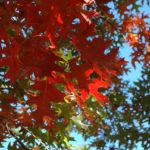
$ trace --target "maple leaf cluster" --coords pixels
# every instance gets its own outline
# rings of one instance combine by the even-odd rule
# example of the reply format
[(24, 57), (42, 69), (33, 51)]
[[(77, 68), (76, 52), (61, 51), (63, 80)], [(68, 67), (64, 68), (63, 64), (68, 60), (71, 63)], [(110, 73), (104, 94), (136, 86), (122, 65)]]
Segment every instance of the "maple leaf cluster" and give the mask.
[[(52, 108), (51, 102), (59, 103), (60, 102), (65, 102), (64, 97), (73, 103), (77, 103), (81, 108), (85, 108), (84, 104), (89, 95), (92, 94), (98, 101), (101, 104), (109, 102), (108, 97), (99, 92), (99, 88), (109, 88), (114, 78), (121, 74), (123, 70), (122, 66), (127, 62), (122, 58), (118, 58), (118, 49), (117, 47), (108, 52), (107, 51), (112, 42), (112, 39), (107, 39), (102, 35), (97, 33), (96, 24), (92, 19), (98, 18), (103, 20), (104, 16), (112, 19), (115, 16), (109, 14), (109, 9), (107, 5), (110, 0), (101, 1), (95, 0), (31, 0), (8, 0), (4, 1), (0, 1), (0, 36), (1, 44), (0, 51), (1, 55), (0, 62), (0, 67), (7, 67), (6, 73), (5, 71), (2, 79), (10, 81), (9, 94), (5, 91), (1, 91), (0, 100), (6, 100), (9, 110), (1, 105), (0, 117), (12, 119), (16, 118), (18, 124), (30, 124), (34, 120), (38, 126), (46, 122), (50, 129), (54, 128), (53, 121), (56, 120), (56, 114)], [(21, 90), (26, 98), (25, 102), (16, 97), (17, 90)], [(69, 54), (71, 50), (71, 54), (76, 51), (77, 55), (72, 55), (72, 58), (66, 58)], [(32, 106), (33, 110), (34, 111), (28, 112), (28, 108), (25, 104)], [(26, 106), (18, 109), (17, 107), (19, 104)], [(113, 35), (115, 29), (114, 27), (110, 31)], [(121, 30), (124, 32), (127, 30), (127, 26)], [(11, 108), (11, 104), (17, 105), (15, 108)], [(62, 89), (57, 87), (58, 84), (62, 85)], [(112, 23), (108, 23), (103, 27), (107, 27)], [(136, 43), (136, 37), (132, 42)], [(87, 9), (91, 6), (94, 9)], [(130, 38), (135, 38), (131, 35), (130, 33)], [(75, 100), (71, 99), (74, 95)]]

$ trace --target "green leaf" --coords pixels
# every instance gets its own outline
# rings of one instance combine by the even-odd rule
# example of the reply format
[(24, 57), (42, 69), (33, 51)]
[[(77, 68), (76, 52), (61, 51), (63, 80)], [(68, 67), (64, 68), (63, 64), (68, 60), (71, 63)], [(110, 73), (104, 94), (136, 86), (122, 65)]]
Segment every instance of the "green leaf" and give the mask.
[(80, 114), (77, 116), (75, 116), (71, 117), (71, 119), (79, 128), (88, 129), (88, 125), (84, 124), (82, 121), (83, 120), (83, 116)]
[(16, 31), (13, 29), (8, 29), (8, 33), (10, 37), (14, 37), (16, 35)]

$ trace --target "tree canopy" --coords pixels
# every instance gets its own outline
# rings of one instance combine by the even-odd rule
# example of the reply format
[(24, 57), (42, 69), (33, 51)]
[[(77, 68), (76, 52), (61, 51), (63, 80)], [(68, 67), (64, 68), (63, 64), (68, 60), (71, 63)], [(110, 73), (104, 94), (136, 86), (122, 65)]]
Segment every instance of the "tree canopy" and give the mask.
[[(54, 148), (55, 149), (73, 149), (69, 142), (75, 140), (69, 134), (74, 130), (82, 134), (85, 139), (92, 137), (94, 138), (89, 146), (99, 149), (103, 149), (109, 143), (116, 143), (119, 139), (119, 145), (131, 149), (135, 146), (135, 143), (141, 141), (144, 148), (150, 148), (148, 135), (150, 131), (148, 126), (149, 122), (149, 74), (150, 46), (150, 26), (148, 22), (149, 17), (143, 13), (139, 12), (139, 8), (146, 2), (148, 6), (150, 1), (123, 0), (125, 1), (111, 0), (13, 0), (0, 0), (0, 87), (0, 143), (4, 142), (8, 138), (13, 137), (15, 141), (12, 145), (8, 144), (8, 149), (27, 149), (38, 150)], [(132, 64), (135, 68), (137, 63), (143, 63), (143, 72), (142, 79), (137, 82), (131, 87), (119, 77), (130, 70), (125, 66), (129, 63), (119, 56), (119, 49), (125, 43), (129, 43), (132, 48)], [(109, 148), (114, 150), (114, 147)]]

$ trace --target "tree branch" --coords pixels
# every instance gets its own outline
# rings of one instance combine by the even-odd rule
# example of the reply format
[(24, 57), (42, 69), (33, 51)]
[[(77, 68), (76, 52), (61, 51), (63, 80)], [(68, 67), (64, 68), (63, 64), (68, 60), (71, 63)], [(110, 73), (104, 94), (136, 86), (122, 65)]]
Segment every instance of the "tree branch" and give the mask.
[(17, 142), (21, 145), (24, 150), (29, 150), (20, 140), (13, 132), (8, 125), (8, 123), (4, 123), (0, 118), (0, 121), (6, 129), (11, 136), (16, 139)]
[(46, 150), (49, 150), (46, 145), (35, 136), (31, 131), (24, 127), (23, 128), (27, 131), (36, 139), (37, 139), (40, 144), (44, 147), (45, 147)]

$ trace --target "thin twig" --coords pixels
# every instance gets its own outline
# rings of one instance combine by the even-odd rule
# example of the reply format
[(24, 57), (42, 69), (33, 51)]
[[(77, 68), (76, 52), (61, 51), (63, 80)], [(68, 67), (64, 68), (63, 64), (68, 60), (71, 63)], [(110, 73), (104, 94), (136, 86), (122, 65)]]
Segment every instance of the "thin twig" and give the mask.
[(4, 123), (1, 119), (0, 121), (4, 126), (10, 135), (14, 138), (15, 138), (17, 142), (21, 145), (24, 150), (29, 150), (20, 140), (12, 131), (8, 125), (8, 123)]
[(49, 150), (46, 145), (35, 136), (31, 131), (24, 127), (23, 128), (29, 132), (35, 139), (37, 139), (40, 144), (44, 147), (45, 147), (46, 150)]

